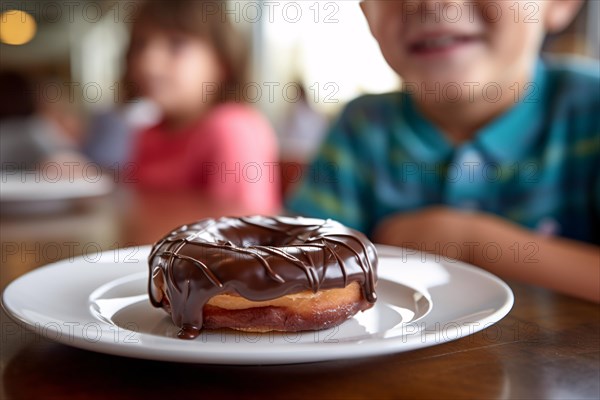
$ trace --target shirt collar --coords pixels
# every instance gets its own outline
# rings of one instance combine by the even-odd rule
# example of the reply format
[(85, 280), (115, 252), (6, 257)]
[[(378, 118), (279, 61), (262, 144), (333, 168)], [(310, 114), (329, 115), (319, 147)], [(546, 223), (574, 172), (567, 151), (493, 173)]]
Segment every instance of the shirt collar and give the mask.
[(402, 137), (408, 145), (406, 150), (411, 153), (414, 159), (418, 159), (425, 162), (437, 162), (445, 160), (453, 151), (453, 145), (435, 125), (423, 116), (423, 115), (417, 108), (410, 96), (406, 93), (402, 93), (402, 105), (401, 103), (403, 117), (409, 128), (404, 132), (402, 132)]
[[(532, 81), (528, 83), (521, 89), (526, 91), (519, 101), (512, 107), (483, 128), (476, 135), (473, 141), (491, 159), (499, 163), (523, 160), (538, 140), (542, 131), (541, 126), (544, 122), (542, 117), (546, 106), (545, 100), (548, 96), (547, 87), (546, 68), (540, 59), (535, 68)], [(514, 95), (513, 91), (503, 95)]]
[[(540, 126), (543, 122), (542, 117), (547, 96), (546, 67), (540, 59), (534, 69), (533, 80), (520, 89), (527, 91), (516, 104), (477, 132), (472, 140), (462, 144), (461, 147), (469, 144), (477, 147), (483, 151), (489, 160), (500, 163), (521, 161), (536, 142), (541, 131)], [(406, 134), (416, 136), (410, 140), (412, 146), (418, 145), (418, 149), (408, 149), (418, 158), (427, 162), (441, 161), (449, 158), (456, 148), (436, 126), (424, 117), (418, 109), (408, 94), (403, 94), (402, 100), (402, 112), (405, 120), (411, 129)], [(514, 91), (503, 95), (514, 95)]]

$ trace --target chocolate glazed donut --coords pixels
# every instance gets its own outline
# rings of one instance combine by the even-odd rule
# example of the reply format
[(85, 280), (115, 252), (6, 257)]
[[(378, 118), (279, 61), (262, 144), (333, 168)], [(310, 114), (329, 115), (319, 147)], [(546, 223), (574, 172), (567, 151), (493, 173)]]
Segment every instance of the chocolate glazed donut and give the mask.
[[(150, 301), (156, 307), (161, 307), (171, 314), (174, 324), (180, 328), (179, 338), (194, 339), (203, 328), (223, 327), (204, 320), (203, 315), (211, 306), (206, 303), (216, 295), (228, 294), (259, 302), (308, 291), (315, 293), (329, 289), (344, 288), (355, 282), (361, 286), (360, 301), (347, 309), (341, 318), (325, 319), (311, 323), (294, 323), (293, 318), (286, 317), (272, 330), (292, 330), (323, 329), (339, 324), (359, 311), (370, 308), (376, 300), (375, 292), (377, 256), (375, 247), (364, 235), (331, 220), (301, 218), (253, 216), (255, 217), (208, 219), (179, 227), (154, 245), (149, 256), (150, 277), (149, 282)], [(276, 311), (263, 309), (272, 313)]]

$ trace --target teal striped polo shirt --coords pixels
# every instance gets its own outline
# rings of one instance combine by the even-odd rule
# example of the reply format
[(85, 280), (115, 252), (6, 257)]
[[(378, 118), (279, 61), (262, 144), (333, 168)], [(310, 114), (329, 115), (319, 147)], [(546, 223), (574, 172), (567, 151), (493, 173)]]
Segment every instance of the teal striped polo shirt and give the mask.
[(547, 235), (556, 235), (599, 244), (600, 234), (600, 65), (564, 59), (563, 61), (538, 61), (533, 79), (515, 105), (476, 133), (471, 140), (455, 146), (418, 111), (410, 95), (403, 92), (363, 96), (349, 103), (333, 125), (319, 153), (286, 203), (286, 208), (293, 214), (334, 219), (369, 234), (379, 222), (394, 213), (414, 211), (431, 205), (444, 205), (465, 210), (477, 210), (495, 214)]

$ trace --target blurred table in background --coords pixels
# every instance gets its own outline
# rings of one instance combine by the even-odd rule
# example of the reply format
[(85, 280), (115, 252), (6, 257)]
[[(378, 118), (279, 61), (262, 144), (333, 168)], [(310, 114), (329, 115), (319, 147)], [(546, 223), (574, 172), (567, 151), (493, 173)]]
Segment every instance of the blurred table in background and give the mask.
[[(17, 325), (2, 310), (1, 319), (0, 365), (2, 377), (1, 399), (63, 398), (80, 399), (158, 398), (307, 398), (536, 398), (600, 398), (600, 308), (596, 305), (533, 287), (509, 282), (515, 293), (515, 306), (508, 316), (497, 324), (483, 331), (456, 341), (420, 350), (382, 357), (284, 366), (213, 366), (166, 363), (124, 358), (85, 351), (52, 342)], [(121, 189), (109, 196), (81, 201), (61, 214), (29, 216), (1, 215), (0, 220), (2, 254), (0, 285), (2, 289), (14, 279), (35, 268), (54, 261), (96, 251), (151, 243), (176, 226), (202, 218), (245, 214), (244, 210), (222, 203), (208, 202), (198, 193), (138, 193)]]

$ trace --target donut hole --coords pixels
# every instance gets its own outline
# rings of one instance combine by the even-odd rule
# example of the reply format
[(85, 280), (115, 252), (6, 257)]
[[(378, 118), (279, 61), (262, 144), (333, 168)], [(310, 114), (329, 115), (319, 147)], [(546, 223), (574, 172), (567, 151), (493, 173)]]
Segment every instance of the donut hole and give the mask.
[(235, 247), (246, 248), (258, 246), (283, 247), (290, 245), (294, 242), (298, 242), (296, 237), (287, 235), (283, 235), (273, 234), (273, 232), (265, 231), (267, 232), (252, 232), (255, 234), (250, 235), (247, 231), (242, 234), (233, 236), (229, 236), (227, 241), (222, 241), (222, 244), (227, 244)]

